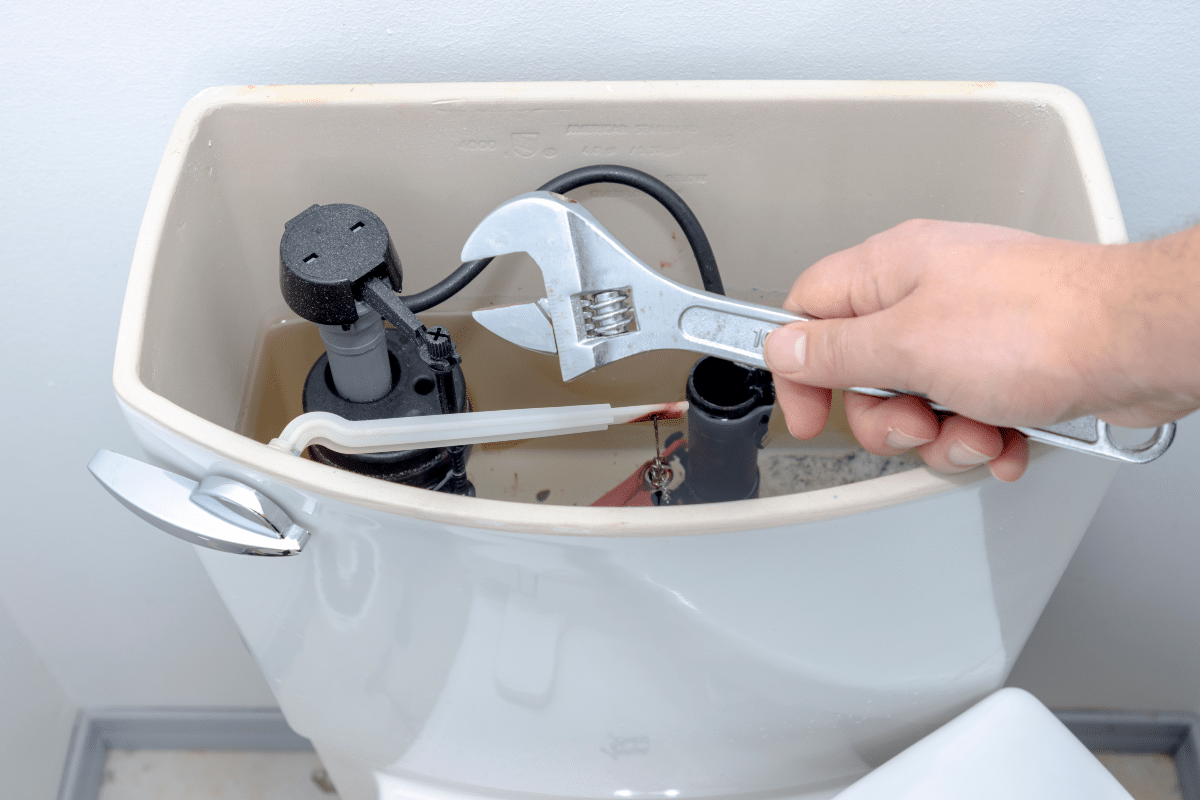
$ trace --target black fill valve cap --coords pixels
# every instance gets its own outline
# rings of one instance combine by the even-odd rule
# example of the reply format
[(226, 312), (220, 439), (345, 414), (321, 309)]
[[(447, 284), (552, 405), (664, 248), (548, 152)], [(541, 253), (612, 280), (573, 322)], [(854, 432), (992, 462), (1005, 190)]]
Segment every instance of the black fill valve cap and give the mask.
[(350, 325), (357, 320), (355, 289), (371, 277), (385, 277), (397, 293), (401, 290), (402, 270), (387, 230), (381, 219), (369, 210), (350, 204), (312, 205), (285, 224), (285, 232), (280, 242), (281, 288), (285, 300), (294, 313), (314, 323), (325, 325)]

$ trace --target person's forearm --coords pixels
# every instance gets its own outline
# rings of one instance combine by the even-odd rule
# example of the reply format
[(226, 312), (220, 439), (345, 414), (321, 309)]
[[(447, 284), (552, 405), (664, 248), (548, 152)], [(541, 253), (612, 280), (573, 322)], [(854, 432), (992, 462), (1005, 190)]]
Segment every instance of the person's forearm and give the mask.
[(1113, 372), (1108, 379), (1123, 378), (1114, 388), (1110, 406), (1093, 410), (1112, 423), (1145, 426), (1177, 419), (1200, 406), (1200, 225), (1160, 239), (1108, 248), (1128, 284), (1114, 309)]

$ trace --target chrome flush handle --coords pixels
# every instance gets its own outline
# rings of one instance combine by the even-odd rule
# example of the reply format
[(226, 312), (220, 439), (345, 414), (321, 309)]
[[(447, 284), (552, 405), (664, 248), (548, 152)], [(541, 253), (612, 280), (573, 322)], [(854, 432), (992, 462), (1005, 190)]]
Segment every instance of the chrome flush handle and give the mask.
[(191, 543), (230, 553), (263, 556), (287, 556), (299, 553), (309, 538), (309, 532), (293, 523), (286, 513), (265, 495), (238, 481), (218, 476), (208, 476), (199, 483), (128, 457), (101, 448), (87, 466), (95, 478), (119, 501), (137, 515), (165, 532)]

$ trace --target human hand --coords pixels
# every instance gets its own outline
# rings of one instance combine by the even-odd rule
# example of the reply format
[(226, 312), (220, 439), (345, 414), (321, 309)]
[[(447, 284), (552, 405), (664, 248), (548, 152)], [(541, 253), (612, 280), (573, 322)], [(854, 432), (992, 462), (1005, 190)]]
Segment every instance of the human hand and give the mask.
[(809, 439), (825, 427), (832, 388), (867, 386), (921, 393), (961, 414), (940, 420), (924, 402), (912, 397), (880, 399), (847, 392), (844, 402), (852, 431), (867, 451), (890, 456), (914, 447), (930, 466), (944, 472), (960, 472), (986, 462), (998, 479), (1015, 481), (1024, 471), (1029, 453), (1024, 438), (1003, 426), (1042, 426), (1090, 413), (1116, 424), (1145, 428), (1172, 420), (1200, 407), (1196, 353), (1200, 352), (1200, 227), (1151, 243), (1108, 247), (1062, 241), (991, 225), (912, 220), (817, 262), (797, 279), (783, 308), (820, 319), (775, 330), (768, 338), (764, 356), (775, 375), (778, 400), (793, 435)]

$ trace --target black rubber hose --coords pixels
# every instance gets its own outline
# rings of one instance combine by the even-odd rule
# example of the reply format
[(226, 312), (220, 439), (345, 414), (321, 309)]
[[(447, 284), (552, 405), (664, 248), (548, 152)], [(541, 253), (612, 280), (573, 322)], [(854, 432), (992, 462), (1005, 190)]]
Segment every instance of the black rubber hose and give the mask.
[[(714, 254), (699, 220), (681, 197), (661, 180), (634, 168), (617, 165), (593, 165), (569, 171), (544, 184), (539, 190), (562, 194), (584, 186), (600, 183), (614, 183), (628, 186), (644, 192), (662, 204), (680, 226), (695, 256), (705, 291), (724, 295), (724, 289)], [(449, 299), (479, 275), (493, 258), (486, 258), (462, 264), (447, 277), (431, 288), (400, 298), (413, 312), (424, 311)]]

